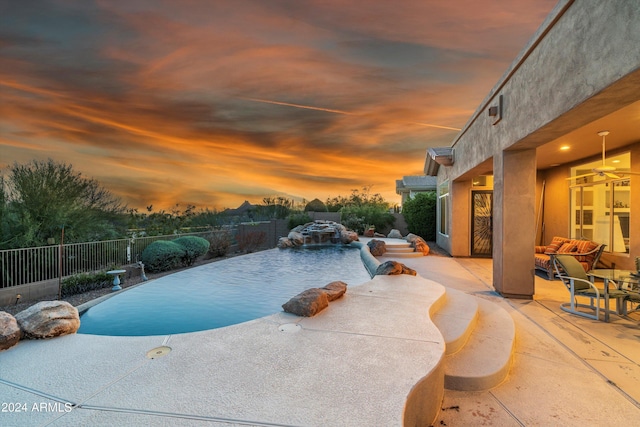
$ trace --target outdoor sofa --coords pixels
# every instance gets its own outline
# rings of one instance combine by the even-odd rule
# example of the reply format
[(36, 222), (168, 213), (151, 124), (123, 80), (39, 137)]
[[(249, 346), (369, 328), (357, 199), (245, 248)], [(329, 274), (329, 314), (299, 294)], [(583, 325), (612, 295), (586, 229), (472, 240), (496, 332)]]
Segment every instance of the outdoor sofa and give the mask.
[(586, 272), (596, 267), (600, 257), (606, 245), (587, 240), (571, 239), (557, 236), (552, 239), (551, 243), (545, 246), (535, 246), (535, 268), (545, 272), (550, 280), (554, 280), (554, 274), (553, 257), (557, 254), (565, 254), (574, 256), (580, 263)]

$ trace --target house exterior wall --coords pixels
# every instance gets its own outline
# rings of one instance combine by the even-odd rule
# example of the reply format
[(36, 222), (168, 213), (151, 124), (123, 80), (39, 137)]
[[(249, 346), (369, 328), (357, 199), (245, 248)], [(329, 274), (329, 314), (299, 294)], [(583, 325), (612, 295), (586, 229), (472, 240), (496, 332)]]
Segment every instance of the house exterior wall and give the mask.
[[(453, 143), (455, 162), (453, 166), (439, 168), (438, 183), (449, 181), (451, 196), (448, 211), (453, 215), (460, 210), (459, 191), (453, 191), (457, 184), (485, 172), (479, 168), (493, 157), (494, 168), (502, 163), (505, 151), (531, 150), (640, 99), (640, 72), (638, 60), (640, 56), (640, 2), (633, 0), (602, 1), (598, 0), (561, 0), (526, 47), (480, 106)], [(521, 182), (523, 198), (512, 191), (509, 174), (494, 182), (494, 192), (505, 199), (494, 202), (494, 226), (501, 229), (494, 239), (520, 232), (528, 242), (520, 240), (515, 247), (506, 248), (503, 242), (494, 242), (494, 274), (497, 267), (501, 275), (493, 282), (497, 290), (512, 286), (503, 281), (521, 280), (520, 289), (511, 289), (510, 296), (529, 297), (534, 276), (527, 270), (518, 274), (515, 270), (521, 268), (521, 262), (507, 263), (505, 257), (521, 259), (525, 254), (514, 255), (514, 251), (531, 251), (536, 242), (535, 217), (514, 223), (499, 210), (506, 206), (524, 212), (535, 198), (539, 181), (528, 179)], [(455, 226), (463, 220), (452, 217), (450, 235), (437, 237), (440, 245), (453, 251), (465, 240), (469, 244), (468, 228)], [(565, 180), (563, 189), (554, 181), (547, 186), (547, 194), (564, 194), (555, 201), (567, 200), (568, 193)], [(496, 105), (502, 96), (502, 118), (496, 125), (487, 113), (488, 107)], [(550, 209), (568, 221), (568, 200), (566, 207), (560, 202), (552, 208), (545, 206), (545, 216), (551, 215)], [(531, 169), (515, 175), (513, 179), (535, 176), (535, 164), (525, 160), (523, 166)], [(569, 228), (555, 223), (545, 231), (548, 240), (553, 233), (567, 234)], [(640, 208), (635, 195), (636, 211)], [(468, 233), (464, 239), (457, 236)]]

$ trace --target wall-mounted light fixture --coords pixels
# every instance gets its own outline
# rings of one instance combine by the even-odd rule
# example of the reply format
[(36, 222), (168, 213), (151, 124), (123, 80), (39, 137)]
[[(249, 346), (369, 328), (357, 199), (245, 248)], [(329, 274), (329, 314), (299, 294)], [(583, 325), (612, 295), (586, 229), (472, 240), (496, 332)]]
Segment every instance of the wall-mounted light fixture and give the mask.
[(503, 95), (499, 95), (498, 100), (497, 98), (498, 104), (496, 105), (490, 106), (488, 110), (488, 112), (489, 116), (493, 118), (492, 125), (496, 125), (502, 119), (503, 105)]

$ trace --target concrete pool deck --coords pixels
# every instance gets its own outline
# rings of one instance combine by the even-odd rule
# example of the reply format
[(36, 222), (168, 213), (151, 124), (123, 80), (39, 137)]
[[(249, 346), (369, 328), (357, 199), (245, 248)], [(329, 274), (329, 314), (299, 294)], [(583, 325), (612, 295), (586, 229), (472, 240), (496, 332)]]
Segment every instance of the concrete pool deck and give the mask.
[[(25, 403), (26, 412), (0, 412), (0, 426), (135, 425), (174, 426), (273, 425), (327, 426), (336, 425), (402, 425), (401, 410), (412, 386), (428, 374), (428, 367), (442, 350), (442, 339), (429, 320), (424, 306), (441, 295), (442, 289), (423, 281), (418, 287), (411, 277), (387, 276), (358, 287), (350, 287), (344, 299), (333, 302), (327, 310), (314, 318), (303, 319), (283, 313), (225, 328), (194, 333), (145, 337), (108, 337), (77, 334), (44, 341), (21, 341), (16, 347), (0, 353), (0, 403)], [(401, 260), (424, 278), (498, 304), (512, 315), (517, 328), (514, 362), (506, 380), (490, 390), (477, 392), (444, 391), (441, 413), (433, 425), (610, 425), (640, 419), (640, 332), (637, 313), (625, 318), (612, 316), (612, 323), (592, 321), (560, 311), (559, 304), (568, 298), (562, 284), (537, 277), (535, 300), (505, 300), (491, 289), (491, 260), (428, 256)], [(146, 357), (147, 352), (161, 346), (169, 346), (172, 352), (152, 360)], [(67, 413), (66, 402), (79, 405)]]

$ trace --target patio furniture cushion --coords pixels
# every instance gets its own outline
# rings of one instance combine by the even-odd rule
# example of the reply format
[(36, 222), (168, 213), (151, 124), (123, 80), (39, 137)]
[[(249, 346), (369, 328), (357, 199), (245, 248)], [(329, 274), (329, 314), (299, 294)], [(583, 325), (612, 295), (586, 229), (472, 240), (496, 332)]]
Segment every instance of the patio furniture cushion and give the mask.
[(563, 243), (561, 247), (557, 250), (557, 253), (568, 253), (577, 252), (577, 244), (573, 241), (568, 241), (570, 242)]
[(570, 241), (570, 239), (562, 237), (556, 236), (554, 236), (550, 244), (546, 246), (544, 253), (557, 253), (561, 246), (565, 243)]

